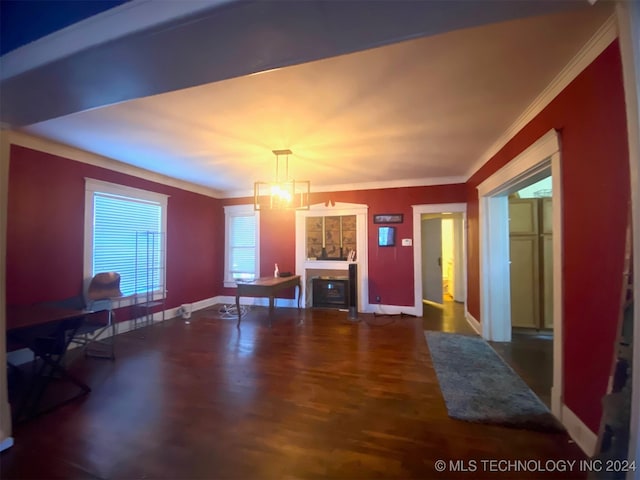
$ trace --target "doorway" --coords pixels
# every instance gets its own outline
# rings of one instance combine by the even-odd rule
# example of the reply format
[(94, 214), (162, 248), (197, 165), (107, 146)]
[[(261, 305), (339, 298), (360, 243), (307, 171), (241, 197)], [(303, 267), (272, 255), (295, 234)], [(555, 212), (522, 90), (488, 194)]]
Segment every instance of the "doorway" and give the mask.
[(422, 238), (421, 242), (422, 258), (422, 298), (423, 302), (440, 305), (447, 301), (463, 302), (462, 274), (463, 270), (462, 227), (463, 217), (461, 213), (444, 212), (435, 214), (422, 214), (421, 221)]
[(551, 409), (554, 415), (562, 421), (562, 274), (561, 267), (562, 263), (562, 228), (561, 219), (562, 203), (559, 138), (557, 132), (552, 130), (478, 186), (479, 200), (480, 248), (480, 300), (482, 327), (482, 334), (485, 339), (500, 342), (510, 342), (512, 338), (511, 311), (511, 295), (504, 295), (504, 291), (510, 291), (508, 197), (519, 190), (546, 177), (551, 173), (554, 198), (552, 206), (552, 222), (553, 228), (552, 247), (553, 257), (552, 288), (553, 308), (553, 384), (550, 394)]
[(510, 289), (511, 295), (511, 315), (512, 333), (519, 329), (551, 333), (553, 328), (553, 255), (552, 244), (553, 236), (552, 213), (552, 179), (550, 175), (515, 192), (508, 197), (509, 215)]
[(535, 394), (549, 407), (553, 377), (553, 253), (552, 249), (553, 233), (552, 217), (553, 193), (552, 177), (548, 175), (540, 180), (524, 186), (508, 196), (510, 281), (511, 342), (498, 343), (493, 346), (524, 380)]
[[(442, 306), (445, 298), (449, 298), (459, 304), (466, 318), (466, 237), (465, 233), (466, 203), (450, 204), (413, 205), (414, 288), (415, 314), (422, 317), (426, 306), (424, 299), (428, 299), (426, 303), (430, 306)], [(443, 241), (443, 223), (445, 235)]]

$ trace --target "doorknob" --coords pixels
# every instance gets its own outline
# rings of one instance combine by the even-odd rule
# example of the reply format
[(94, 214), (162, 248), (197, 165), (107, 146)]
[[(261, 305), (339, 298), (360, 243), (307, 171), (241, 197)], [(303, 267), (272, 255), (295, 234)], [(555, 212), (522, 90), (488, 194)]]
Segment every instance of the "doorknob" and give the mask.
[(442, 267), (442, 257), (438, 257), (438, 266), (441, 267)]

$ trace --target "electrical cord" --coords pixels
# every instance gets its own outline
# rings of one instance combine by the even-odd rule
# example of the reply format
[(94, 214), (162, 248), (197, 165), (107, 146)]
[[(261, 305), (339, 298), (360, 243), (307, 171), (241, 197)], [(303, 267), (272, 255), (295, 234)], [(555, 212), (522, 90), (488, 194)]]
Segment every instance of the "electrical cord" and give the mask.
[[(381, 304), (377, 304), (379, 312), (374, 312), (374, 318), (380, 317), (398, 317), (398, 316), (402, 318), (407, 317), (416, 317), (416, 315), (408, 314), (403, 312), (396, 314), (387, 313), (383, 311)], [(395, 323), (396, 319), (394, 318), (393, 319), (383, 324), (373, 323), (365, 320), (368, 325), (375, 326), (386, 326)]]
[(395, 314), (385, 313), (378, 313), (374, 312), (374, 317), (395, 317), (399, 316), (403, 318), (404, 317), (411, 317), (416, 318), (416, 315), (405, 313), (403, 312)]
[[(365, 322), (368, 324), (366, 325), (377, 327), (382, 327), (390, 325), (395, 323), (397, 319), (393, 318), (385, 323), (372, 323), (369, 321), (365, 319)], [(386, 316), (384, 315), (376, 315), (374, 312), (374, 318), (378, 316)]]
[[(229, 305), (225, 304), (220, 307), (218, 311), (222, 319), (234, 319), (238, 318), (238, 310), (236, 305)], [(248, 310), (247, 306), (240, 306), (240, 317), (241, 317), (247, 314)]]

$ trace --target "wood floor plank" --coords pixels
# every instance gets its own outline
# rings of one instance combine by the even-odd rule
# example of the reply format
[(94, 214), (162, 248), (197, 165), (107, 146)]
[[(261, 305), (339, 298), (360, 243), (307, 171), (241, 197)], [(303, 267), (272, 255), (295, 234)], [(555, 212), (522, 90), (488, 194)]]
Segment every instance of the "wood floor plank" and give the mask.
[(115, 362), (89, 358), (75, 360), (70, 368), (93, 388), (87, 397), (14, 428), (15, 446), (1, 454), (1, 478), (244, 478), (585, 478), (584, 472), (474, 472), (436, 472), (435, 460), (477, 462), (483, 459), (578, 460), (585, 458), (565, 434), (536, 432), (461, 422), (448, 417), (424, 338), (422, 319), (397, 317), (392, 319), (360, 315), (360, 322), (350, 322), (343, 311), (277, 309), (272, 328), (268, 327), (266, 308), (251, 309), (237, 331), (234, 319), (222, 319), (217, 307), (195, 313), (189, 325), (178, 319), (118, 336)]

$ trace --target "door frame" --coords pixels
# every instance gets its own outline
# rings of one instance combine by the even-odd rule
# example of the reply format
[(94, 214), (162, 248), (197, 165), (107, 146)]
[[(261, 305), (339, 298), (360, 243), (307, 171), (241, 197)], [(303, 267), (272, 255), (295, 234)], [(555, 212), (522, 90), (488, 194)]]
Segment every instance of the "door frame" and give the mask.
[[(636, 1), (616, 2), (616, 13), (618, 24), (623, 73), (626, 107), (632, 206), (634, 273), (640, 271), (640, 212), (640, 75), (640, 5)], [(636, 465), (640, 464), (640, 374), (640, 309), (637, 304), (640, 297), (640, 282), (636, 273), (634, 284), (634, 320), (633, 363), (632, 369), (633, 374), (631, 408), (629, 452), (629, 460), (635, 460)], [(635, 478), (635, 472), (629, 471), (627, 475), (628, 480)]]
[(553, 381), (551, 391), (551, 410), (556, 417), (561, 419), (562, 411), (562, 354), (563, 323), (562, 232), (562, 194), (560, 144), (559, 135), (555, 130), (551, 130), (520, 154), (478, 186), (479, 205), (480, 249), (480, 303), (482, 335), (486, 340), (506, 342), (511, 341), (511, 324), (510, 295), (504, 295), (504, 291), (510, 291), (508, 203), (508, 195), (516, 191), (525, 185), (541, 179), (551, 173), (553, 194), (553, 303), (554, 326), (553, 343)]
[(416, 315), (420, 317), (423, 315), (422, 290), (422, 256), (421, 247), (422, 243), (421, 222), (421, 217), (423, 214), (454, 213), (461, 213), (463, 218), (463, 230), (461, 235), (463, 259), (463, 275), (464, 295), (463, 295), (465, 310), (466, 312), (467, 294), (467, 263), (466, 254), (467, 250), (466, 245), (467, 238), (466, 231), (466, 219), (467, 203), (442, 203), (436, 204), (412, 205), (413, 213), (413, 243), (414, 265), (414, 310)]

